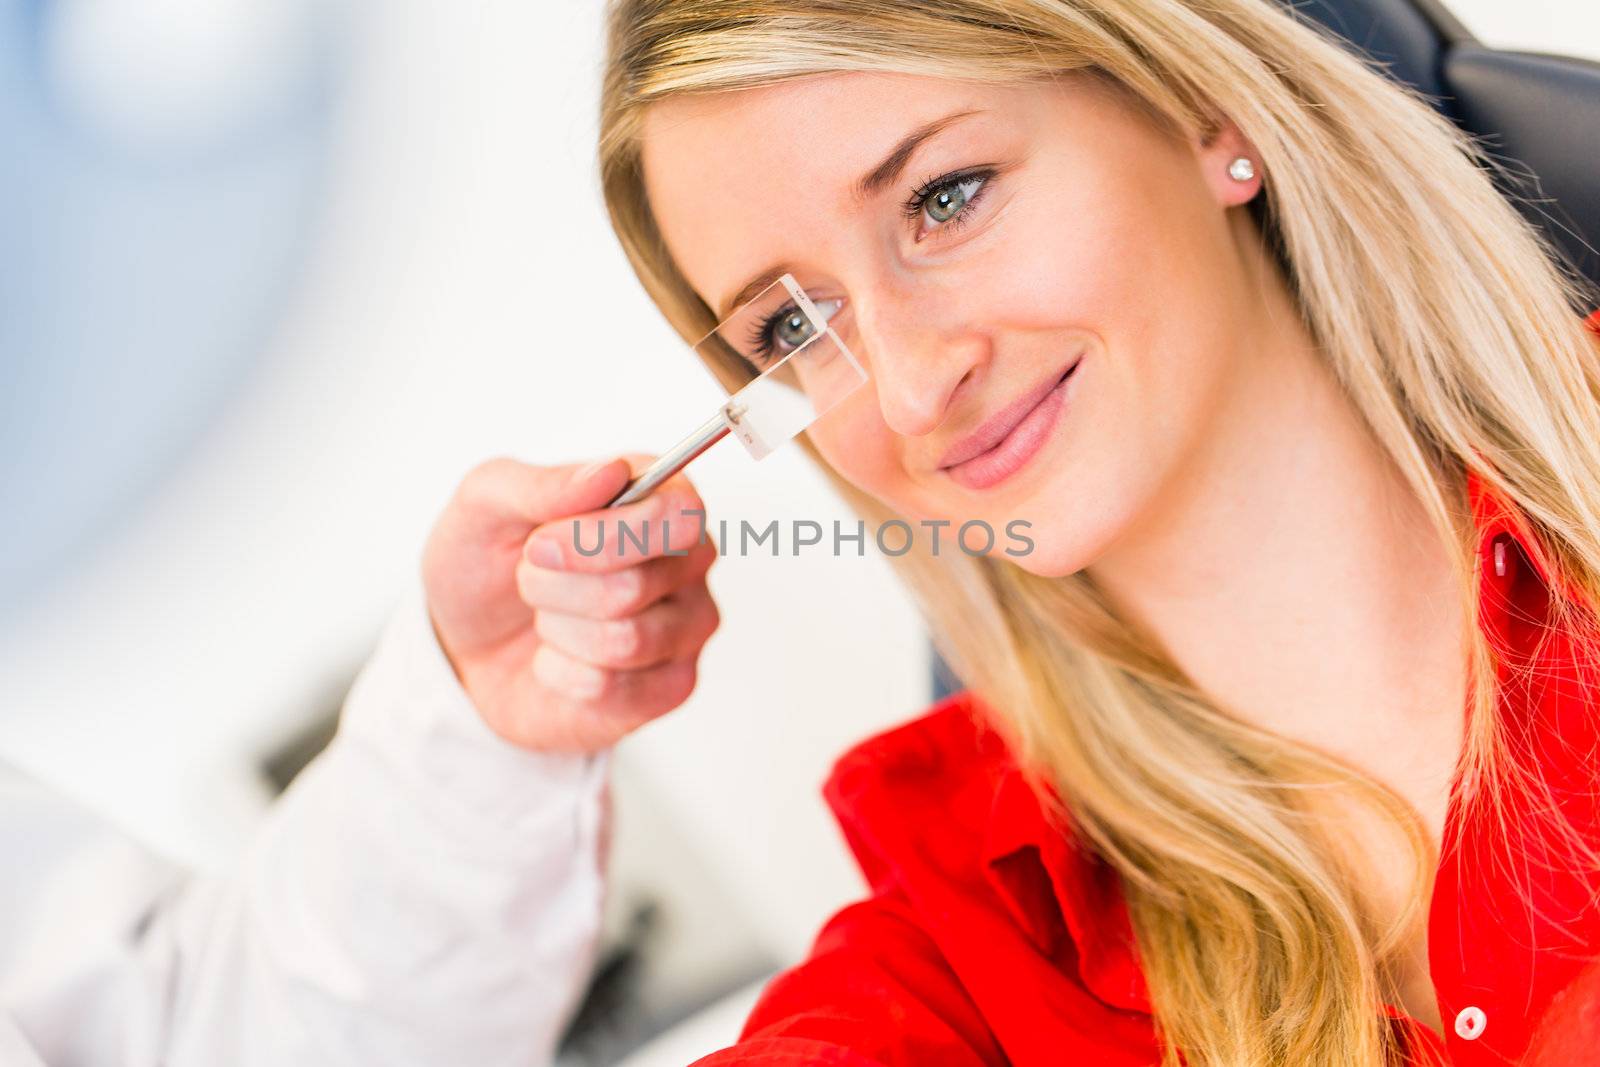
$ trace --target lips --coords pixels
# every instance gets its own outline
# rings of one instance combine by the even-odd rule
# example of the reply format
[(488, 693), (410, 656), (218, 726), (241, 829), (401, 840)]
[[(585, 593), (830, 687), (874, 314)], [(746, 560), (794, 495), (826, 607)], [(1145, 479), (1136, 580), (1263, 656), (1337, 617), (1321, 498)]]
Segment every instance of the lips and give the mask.
[(943, 470), (954, 467), (993, 449), (1006, 439), (1019, 424), (1030, 415), (1041, 402), (1076, 369), (1082, 358), (1081, 354), (1060, 374), (1047, 379), (1015, 399), (990, 417), (974, 432), (953, 445), (939, 461), (939, 468)]

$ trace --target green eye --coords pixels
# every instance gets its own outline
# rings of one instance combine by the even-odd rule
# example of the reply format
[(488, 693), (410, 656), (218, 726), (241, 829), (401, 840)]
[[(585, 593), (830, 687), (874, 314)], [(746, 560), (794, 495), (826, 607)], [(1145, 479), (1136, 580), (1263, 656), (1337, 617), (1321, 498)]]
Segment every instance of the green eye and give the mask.
[(960, 185), (953, 185), (946, 188), (929, 198), (926, 209), (930, 217), (937, 222), (944, 222), (958, 213), (967, 201), (967, 194)]
[(948, 175), (926, 183), (914, 192), (904, 206), (907, 219), (914, 222), (921, 220), (930, 221), (938, 228), (950, 223), (960, 227), (968, 210), (981, 195), (991, 176), (989, 172), (970, 172), (960, 175)]
[[(816, 334), (808, 317), (797, 308), (791, 305), (758, 324), (749, 340), (747, 360), (759, 368), (774, 360), (787, 356), (813, 339)], [(843, 301), (835, 299), (816, 301), (816, 307), (824, 323), (832, 319)]]
[(792, 311), (781, 317), (774, 327), (774, 333), (780, 345), (790, 349), (798, 348), (810, 338), (813, 332), (808, 318), (798, 311)]

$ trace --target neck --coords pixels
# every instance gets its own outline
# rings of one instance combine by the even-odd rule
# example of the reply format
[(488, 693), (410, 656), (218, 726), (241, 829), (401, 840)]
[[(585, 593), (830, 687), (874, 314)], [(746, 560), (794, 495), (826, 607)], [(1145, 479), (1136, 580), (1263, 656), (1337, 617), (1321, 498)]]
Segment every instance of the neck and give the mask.
[(1156, 504), (1089, 568), (1090, 575), (1119, 608), (1156, 637), (1193, 682), (1236, 715), (1279, 734), (1310, 743), (1387, 781), (1415, 802), (1437, 838), (1459, 743), (1465, 696), (1465, 647), (1449, 553), (1399, 472), (1365, 427), (1280, 289), (1271, 286), (1254, 335), (1242, 340), (1250, 369), (1213, 423), (1215, 430), (1159, 492)]

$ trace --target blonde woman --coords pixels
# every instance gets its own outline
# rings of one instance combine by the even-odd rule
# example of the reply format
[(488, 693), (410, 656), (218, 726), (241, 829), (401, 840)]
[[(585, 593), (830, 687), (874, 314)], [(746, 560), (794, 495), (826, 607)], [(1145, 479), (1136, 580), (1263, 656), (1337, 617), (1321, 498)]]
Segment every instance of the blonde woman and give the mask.
[[(602, 108), (600, 166), (612, 221), (640, 279), (685, 338), (699, 338), (753, 285), (788, 270), (870, 370), (870, 382), (812, 428), (807, 447), (863, 515), (876, 521), (1030, 523), (1031, 552), (932, 552), (925, 536), (898, 562), (966, 691), (843, 757), (826, 791), (872, 889), (822, 931), (809, 958), (768, 986), (737, 1044), (704, 1063), (1216, 1065), (1522, 1062), (1543, 1014), (1600, 954), (1594, 614), (1600, 583), (1600, 358), (1582, 317), (1599, 303), (1491, 184), (1488, 158), (1429, 106), (1270, 0), (614, 0)], [(765, 325), (754, 357), (717, 353), (715, 371), (734, 385), (805, 340), (781, 314)]]

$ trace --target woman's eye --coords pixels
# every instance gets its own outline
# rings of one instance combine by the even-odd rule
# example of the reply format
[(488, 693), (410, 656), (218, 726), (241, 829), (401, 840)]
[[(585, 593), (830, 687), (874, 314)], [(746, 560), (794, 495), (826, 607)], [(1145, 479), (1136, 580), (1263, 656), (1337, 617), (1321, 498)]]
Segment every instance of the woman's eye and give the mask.
[(798, 348), (814, 333), (809, 318), (794, 309), (782, 316), (775, 328), (776, 337), (780, 345), (790, 349)]
[(930, 197), (925, 209), (931, 218), (938, 222), (946, 221), (962, 209), (982, 184), (982, 178), (972, 178), (951, 184)]
[(943, 224), (959, 216), (968, 205), (976, 199), (979, 191), (988, 179), (982, 175), (971, 175), (938, 184), (920, 197), (919, 205), (922, 214), (936, 224)]
[[(754, 362), (759, 366), (783, 358), (808, 342), (815, 335), (810, 318), (792, 306), (779, 312), (764, 325), (759, 335)], [(813, 301), (814, 305), (825, 322), (830, 321), (842, 303), (839, 299)]]

